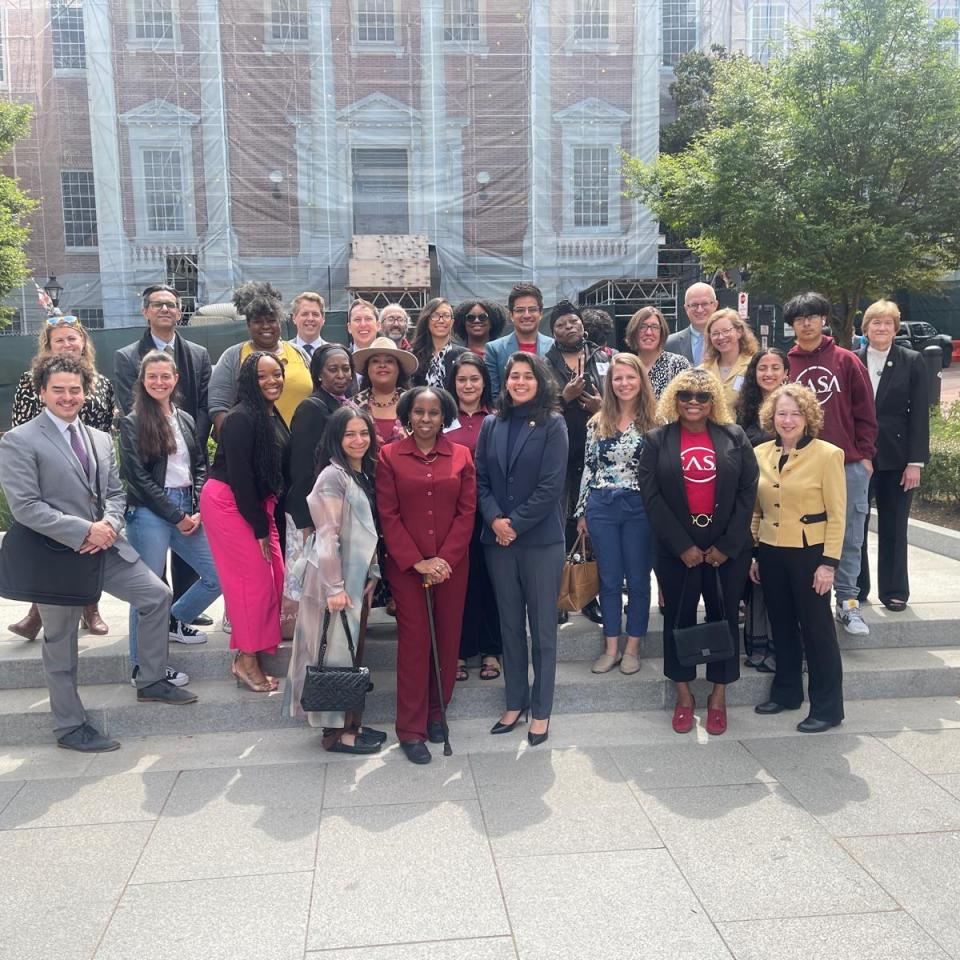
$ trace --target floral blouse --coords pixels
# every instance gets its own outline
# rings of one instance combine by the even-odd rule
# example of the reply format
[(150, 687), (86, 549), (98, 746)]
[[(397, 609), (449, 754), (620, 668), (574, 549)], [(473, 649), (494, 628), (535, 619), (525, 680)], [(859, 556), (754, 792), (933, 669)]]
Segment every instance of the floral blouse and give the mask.
[(659, 400), (667, 385), (682, 371), (690, 368), (691, 364), (686, 357), (678, 354), (662, 351), (647, 374), (649, 378), (655, 398)]
[[(96, 374), (93, 387), (80, 410), (79, 417), (80, 421), (87, 426), (107, 432), (111, 430), (114, 417), (114, 392), (111, 381), (103, 375)], [(31, 374), (28, 370), (22, 374), (15, 392), (11, 417), (12, 426), (16, 427), (31, 420), (44, 409), (44, 405), (33, 385)]]
[(639, 491), (638, 466), (645, 439), (632, 422), (627, 429), (607, 438), (598, 437), (596, 422), (592, 419), (587, 426), (584, 470), (582, 475), (579, 498), (573, 515), (578, 518), (584, 515), (590, 490), (612, 488)]

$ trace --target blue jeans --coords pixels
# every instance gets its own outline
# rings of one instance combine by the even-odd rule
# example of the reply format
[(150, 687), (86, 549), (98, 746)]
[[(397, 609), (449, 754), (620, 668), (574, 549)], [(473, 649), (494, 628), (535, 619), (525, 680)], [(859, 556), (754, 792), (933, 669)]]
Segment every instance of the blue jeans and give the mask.
[(604, 637), (620, 636), (622, 585), (626, 578), (629, 607), (627, 614), (627, 636), (641, 637), (647, 634), (650, 604), (650, 577), (652, 566), (652, 532), (640, 493), (632, 490), (615, 488), (590, 490), (586, 506), (585, 517), (597, 562), (600, 583), (599, 600), (603, 621)]
[(865, 521), (869, 506), (868, 494), (869, 484), (869, 475), (863, 461), (845, 464), (846, 500), (846, 526), (840, 560), (835, 576), (835, 595), (838, 604), (850, 599), (857, 599), (859, 595), (858, 581), (861, 563), (861, 549), (863, 544)]
[[(207, 608), (221, 593), (220, 584), (203, 527), (188, 536), (144, 506), (138, 506), (126, 514), (126, 537), (150, 569), (159, 576), (163, 574), (168, 550), (172, 550), (196, 571), (199, 578), (171, 607), (171, 616), (188, 624)], [(165, 489), (165, 493), (185, 514), (192, 511), (192, 488)], [(131, 607), (129, 627), (129, 654), (132, 663), (137, 664), (136, 630), (138, 615)]]

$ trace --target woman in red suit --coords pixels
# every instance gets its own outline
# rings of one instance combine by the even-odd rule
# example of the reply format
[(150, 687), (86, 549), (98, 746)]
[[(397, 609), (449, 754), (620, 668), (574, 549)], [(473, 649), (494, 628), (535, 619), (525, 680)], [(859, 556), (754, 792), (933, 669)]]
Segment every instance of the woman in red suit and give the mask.
[(442, 675), (444, 704), (449, 703), (454, 687), (469, 563), (468, 549), (473, 531), (476, 502), (475, 470), (469, 450), (444, 438), (443, 431), (457, 416), (455, 400), (443, 389), (420, 386), (406, 392), (397, 403), (397, 417), (408, 426), (411, 436), (382, 447), (376, 481), (377, 503), (386, 550), (386, 574), (396, 601), (398, 632), (396, 733), (407, 758), (418, 765), (431, 762), (425, 740), (443, 742), (439, 697), (431, 660), (430, 634), (427, 619), (424, 582), (432, 591), (439, 659)]

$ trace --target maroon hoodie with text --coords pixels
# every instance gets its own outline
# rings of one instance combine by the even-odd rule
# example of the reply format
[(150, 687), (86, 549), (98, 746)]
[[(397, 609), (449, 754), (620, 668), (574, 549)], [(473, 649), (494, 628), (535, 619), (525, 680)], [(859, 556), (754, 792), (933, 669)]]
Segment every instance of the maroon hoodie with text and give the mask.
[(874, 396), (866, 368), (854, 353), (838, 346), (830, 336), (824, 336), (818, 346), (810, 352), (795, 345), (788, 353), (790, 367), (789, 380), (807, 386), (816, 394), (824, 415), (824, 423), (818, 437), (843, 449), (846, 463), (873, 459), (876, 452), (877, 422)]

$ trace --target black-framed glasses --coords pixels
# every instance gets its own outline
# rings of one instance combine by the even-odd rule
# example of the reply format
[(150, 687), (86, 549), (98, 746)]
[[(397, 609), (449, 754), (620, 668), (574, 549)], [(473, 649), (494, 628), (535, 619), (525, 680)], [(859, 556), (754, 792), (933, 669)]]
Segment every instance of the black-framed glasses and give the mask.
[(164, 310), (175, 311), (179, 309), (179, 305), (175, 302), (165, 301), (148, 301), (147, 306), (149, 308), (161, 311)]
[(694, 401), (701, 404), (712, 402), (713, 397), (711, 393), (703, 391), (679, 390), (676, 395), (679, 402), (687, 403)]

